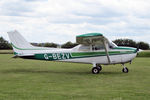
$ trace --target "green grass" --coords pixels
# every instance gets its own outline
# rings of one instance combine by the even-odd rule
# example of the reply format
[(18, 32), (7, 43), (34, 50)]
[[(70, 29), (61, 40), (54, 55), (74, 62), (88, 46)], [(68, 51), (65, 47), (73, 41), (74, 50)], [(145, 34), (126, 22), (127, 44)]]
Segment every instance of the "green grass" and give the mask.
[(150, 57), (150, 50), (145, 50), (143, 51), (139, 53), (138, 53), (137, 57)]
[(0, 57), (0, 100), (148, 100), (150, 97), (150, 58), (144, 58), (140, 57), (135, 59), (131, 65), (126, 64), (129, 69), (129, 73), (121, 73), (122, 67), (123, 66), (119, 65), (103, 66), (103, 69), (101, 73), (96, 75), (91, 74), (92, 65), (88, 64), (67, 63), (59, 62), (43, 61), (35, 60), (19, 59), (10, 58), (14, 55), (6, 54), (1, 54)]

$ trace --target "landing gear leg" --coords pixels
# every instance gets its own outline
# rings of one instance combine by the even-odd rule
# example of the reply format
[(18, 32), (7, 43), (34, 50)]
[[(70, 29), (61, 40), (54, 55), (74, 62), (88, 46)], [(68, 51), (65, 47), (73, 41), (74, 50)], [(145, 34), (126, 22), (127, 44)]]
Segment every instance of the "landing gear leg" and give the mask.
[(98, 64), (96, 64), (96, 66), (99, 70), (100, 72), (102, 70), (102, 66)]
[(102, 69), (101, 65), (95, 64), (93, 64), (92, 73), (94, 74), (98, 74)]
[(122, 65), (123, 67), (122, 72), (127, 73), (128, 73), (129, 70), (128, 69), (123, 63)]

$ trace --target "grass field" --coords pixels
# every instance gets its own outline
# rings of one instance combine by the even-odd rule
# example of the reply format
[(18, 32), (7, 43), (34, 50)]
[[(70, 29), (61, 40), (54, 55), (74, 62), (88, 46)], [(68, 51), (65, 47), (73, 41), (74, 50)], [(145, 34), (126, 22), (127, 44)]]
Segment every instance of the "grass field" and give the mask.
[(141, 52), (136, 56), (139, 57), (150, 57), (150, 50), (145, 50)]
[(91, 74), (92, 65), (86, 64), (67, 63), (57, 62), (46, 61), (32, 60), (23, 59), (17, 58), (19, 59), (10, 58), (14, 55), (8, 54), (0, 54), (0, 100), (146, 100), (150, 99), (150, 58), (144, 58), (140, 57), (135, 59), (132, 65), (126, 64), (130, 71), (129, 73), (121, 73), (122, 67), (123, 66), (119, 65), (103, 66), (103, 69), (101, 73), (96, 75)]

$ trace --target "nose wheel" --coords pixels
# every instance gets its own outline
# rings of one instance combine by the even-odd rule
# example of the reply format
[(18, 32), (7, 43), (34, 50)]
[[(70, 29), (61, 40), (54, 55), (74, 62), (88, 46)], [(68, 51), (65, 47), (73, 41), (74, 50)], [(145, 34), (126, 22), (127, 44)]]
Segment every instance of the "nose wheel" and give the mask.
[[(93, 65), (92, 72), (94, 74), (98, 74), (102, 69), (101, 65), (95, 64), (97, 65)], [(96, 66), (96, 67), (95, 68), (95, 66)]]

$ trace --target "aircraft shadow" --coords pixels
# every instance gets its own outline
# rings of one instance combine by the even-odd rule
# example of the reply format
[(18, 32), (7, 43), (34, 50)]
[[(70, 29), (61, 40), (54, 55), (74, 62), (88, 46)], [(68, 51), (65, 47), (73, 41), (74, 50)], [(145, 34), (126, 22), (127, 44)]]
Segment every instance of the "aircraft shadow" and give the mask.
[[(94, 75), (90, 72), (92, 71), (80, 71), (82, 72), (78, 71), (75, 71), (70, 70), (68, 71), (69, 70), (65, 71), (58, 70), (60, 71), (56, 70), (57, 71), (51, 70), (44, 70), (30, 69), (11, 69), (9, 70), (1, 70), (0, 73), (7, 73), (5, 74), (10, 73), (22, 73), (26, 74), (30, 73), (37, 74), (35, 73), (40, 74), (38, 73), (43, 74), (68, 74), (73, 75), (71, 74), (80, 75), (87, 75), (89, 74)], [(110, 72), (111, 71), (105, 72), (102, 71), (98, 74), (96, 75), (116, 75), (120, 74), (119, 75), (124, 73), (120, 72), (112, 72), (114, 71)]]
[(90, 74), (90, 72), (81, 72), (67, 71), (62, 71), (58, 70), (60, 71), (48, 70), (43, 70), (29, 69), (13, 69), (9, 70), (4, 70), (2, 71), (1, 69), (0, 73), (25, 73), (26, 74), (31, 73), (35, 74), (33, 73), (37, 74), (35, 73), (40, 74), (45, 74), (47, 73), (52, 74), (50, 73), (55, 74), (53, 73), (60, 74)]

